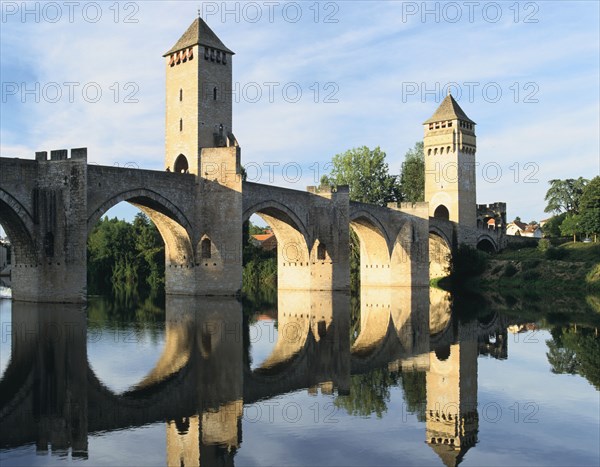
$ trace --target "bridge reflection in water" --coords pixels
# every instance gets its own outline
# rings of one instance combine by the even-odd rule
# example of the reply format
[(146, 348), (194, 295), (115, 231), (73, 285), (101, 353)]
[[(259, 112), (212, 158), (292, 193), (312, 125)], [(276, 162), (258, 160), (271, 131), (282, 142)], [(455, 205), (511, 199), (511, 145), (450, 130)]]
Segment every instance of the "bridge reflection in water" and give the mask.
[(35, 442), (38, 451), (69, 452), (75, 457), (88, 457), (88, 434), (109, 431), (166, 421), (167, 465), (232, 465), (235, 453), (241, 447), (243, 406), (301, 389), (348, 394), (351, 389), (351, 376), (368, 373), (379, 368), (404, 371), (426, 371), (426, 422), (424, 438), (447, 465), (455, 465), (477, 440), (477, 355), (483, 353), (506, 359), (506, 324), (495, 315), (486, 323), (461, 323), (452, 317), (448, 293), (428, 288), (362, 289), (361, 294), (360, 334), (350, 344), (350, 300), (348, 294), (324, 292), (280, 291), (278, 297), (277, 339), (269, 356), (256, 368), (249, 367), (250, 337), (240, 303), (229, 298), (166, 297), (165, 346), (153, 369), (139, 383), (119, 395), (109, 389), (93, 371), (87, 359), (87, 324), (85, 311), (79, 306), (12, 302), (11, 358), (0, 382), (0, 444), (4, 449)]

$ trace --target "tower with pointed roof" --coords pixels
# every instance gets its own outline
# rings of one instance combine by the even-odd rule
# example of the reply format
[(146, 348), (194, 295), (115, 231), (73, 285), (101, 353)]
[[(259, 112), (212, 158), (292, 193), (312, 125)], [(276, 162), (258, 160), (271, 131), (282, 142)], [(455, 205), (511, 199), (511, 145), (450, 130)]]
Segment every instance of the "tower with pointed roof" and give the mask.
[(198, 16), (171, 49), (164, 54), (166, 61), (166, 131), (165, 168), (171, 171), (198, 174), (199, 160), (202, 149), (237, 145), (232, 133), (232, 53), (202, 19)]
[(469, 227), (475, 227), (477, 223), (475, 161), (476, 148), (475, 123), (464, 112), (449, 92), (431, 118), (424, 122), (425, 191), (425, 201), (429, 203), (430, 216), (447, 219)]

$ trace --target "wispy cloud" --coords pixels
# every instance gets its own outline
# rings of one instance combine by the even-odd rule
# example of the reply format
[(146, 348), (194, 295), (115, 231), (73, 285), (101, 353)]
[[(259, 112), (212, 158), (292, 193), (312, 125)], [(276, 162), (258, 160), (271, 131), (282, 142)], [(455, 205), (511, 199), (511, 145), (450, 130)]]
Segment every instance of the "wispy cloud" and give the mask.
[[(540, 167), (537, 184), (513, 183), (510, 171), (495, 185), (478, 178), (479, 201), (507, 200), (510, 215), (536, 219), (543, 216), (543, 198), (548, 178), (583, 175), (591, 178), (599, 172), (599, 64), (598, 3), (539, 2), (538, 23), (515, 22), (512, 13), (504, 3), (502, 20), (494, 24), (477, 15), (472, 23), (464, 18), (458, 23), (421, 21), (419, 15), (402, 19), (402, 2), (338, 2), (337, 23), (324, 23), (323, 10), (317, 23), (305, 3), (302, 20), (293, 24), (276, 13), (273, 24), (264, 19), (257, 23), (213, 16), (207, 22), (234, 52), (234, 80), (240, 84), (257, 83), (280, 82), (274, 101), (269, 103), (266, 93), (258, 104), (242, 100), (234, 105), (234, 131), (241, 144), (245, 163), (296, 162), (306, 170), (300, 181), (290, 186), (300, 189), (313, 182), (314, 174), (306, 168), (314, 163), (324, 166), (334, 154), (359, 145), (380, 146), (387, 152), (392, 171), (398, 171), (406, 150), (422, 137), (422, 122), (432, 114), (438, 103), (432, 95), (402, 95), (403, 83), (424, 83), (430, 88), (450, 82), (480, 82), (472, 102), (464, 92), (460, 102), (468, 115), (478, 123), (478, 158), (483, 164), (495, 160), (505, 168), (515, 161), (533, 161)], [(73, 23), (63, 20), (56, 23), (25, 21), (12, 17), (1, 25), (1, 66), (3, 83), (79, 83), (73, 102), (20, 102), (19, 96), (3, 96), (0, 150), (3, 156), (33, 157), (34, 150), (88, 146), (90, 160), (105, 164), (135, 162), (141, 167), (162, 168), (164, 153), (164, 63), (161, 55), (179, 38), (197, 13), (195, 3), (141, 2), (133, 23), (116, 22), (104, 3), (102, 20), (92, 24), (76, 16)], [(279, 91), (287, 83), (299, 83), (304, 97), (297, 103), (286, 102)], [(96, 103), (87, 102), (80, 91), (85, 83), (98, 83), (103, 97)], [(492, 103), (480, 92), (483, 85), (497, 82), (503, 92), (500, 102)], [(523, 104), (527, 82), (536, 82), (538, 103)], [(337, 103), (324, 103), (326, 83), (335, 83)], [(518, 102), (514, 103), (514, 82), (520, 92)], [(275, 183), (290, 185), (281, 175)], [(123, 102), (129, 94), (137, 103)], [(320, 91), (315, 104), (315, 89)]]

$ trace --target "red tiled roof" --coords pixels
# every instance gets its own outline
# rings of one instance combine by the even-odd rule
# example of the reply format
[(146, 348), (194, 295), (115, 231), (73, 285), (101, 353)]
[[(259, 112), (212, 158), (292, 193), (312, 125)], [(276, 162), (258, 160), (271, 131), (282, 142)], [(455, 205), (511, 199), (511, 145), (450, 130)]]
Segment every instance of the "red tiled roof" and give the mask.
[(273, 237), (275, 235), (272, 233), (268, 233), (266, 234), (262, 234), (252, 235), (252, 237), (258, 241), (263, 242)]

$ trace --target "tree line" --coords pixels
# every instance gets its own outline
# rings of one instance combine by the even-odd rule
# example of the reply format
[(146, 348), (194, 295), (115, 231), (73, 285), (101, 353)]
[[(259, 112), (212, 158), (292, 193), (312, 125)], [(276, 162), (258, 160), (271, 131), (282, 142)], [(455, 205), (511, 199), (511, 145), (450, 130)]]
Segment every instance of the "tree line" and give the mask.
[(146, 215), (140, 212), (135, 217), (132, 223), (115, 218), (111, 219), (104, 217), (97, 223), (88, 239), (87, 245), (88, 267), (88, 284), (89, 292), (96, 293), (113, 290), (134, 289), (145, 289), (160, 290), (164, 285), (165, 254), (164, 249), (164, 243), (160, 234), (155, 226)]
[(576, 179), (554, 179), (549, 181), (550, 186), (545, 197), (547, 204), (545, 212), (555, 214), (545, 224), (542, 229), (546, 237), (572, 236), (575, 242), (578, 235), (593, 236), (596, 242), (600, 233), (600, 175), (590, 180), (580, 177)]

